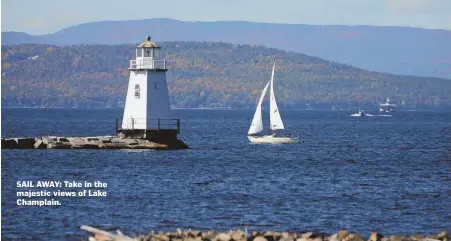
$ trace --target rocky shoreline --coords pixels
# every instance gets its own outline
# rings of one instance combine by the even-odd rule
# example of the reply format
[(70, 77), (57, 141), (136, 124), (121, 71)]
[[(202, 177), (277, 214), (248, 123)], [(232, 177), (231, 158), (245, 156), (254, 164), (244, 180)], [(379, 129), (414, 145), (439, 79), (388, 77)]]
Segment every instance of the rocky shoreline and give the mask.
[(451, 233), (443, 231), (440, 234), (428, 236), (420, 234), (408, 235), (399, 235), (385, 236), (377, 232), (372, 232), (369, 237), (364, 237), (358, 233), (354, 233), (344, 229), (332, 235), (328, 234), (308, 232), (303, 233), (291, 232), (265, 231), (254, 231), (251, 233), (239, 229), (225, 232), (221, 232), (212, 230), (208, 231), (182, 230), (178, 229), (174, 232), (162, 232), (156, 233), (152, 232), (144, 236), (130, 237), (125, 235), (117, 229), (116, 233), (112, 233), (88, 226), (81, 226), (81, 229), (89, 232), (93, 235), (89, 237), (89, 241), (177, 241), (451, 241)]
[(113, 136), (82, 137), (68, 137), (46, 136), (48, 137), (30, 138), (17, 138), (1, 139), (1, 148), (4, 149), (143, 149), (166, 150), (188, 149), (189, 147), (181, 140), (177, 139), (169, 141), (153, 141), (135, 138), (120, 138)]

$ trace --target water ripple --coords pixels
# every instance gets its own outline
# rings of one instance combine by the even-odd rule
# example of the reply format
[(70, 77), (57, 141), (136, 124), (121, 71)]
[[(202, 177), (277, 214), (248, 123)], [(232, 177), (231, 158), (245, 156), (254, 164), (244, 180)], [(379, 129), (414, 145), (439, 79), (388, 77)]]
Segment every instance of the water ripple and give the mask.
[[(333, 232), (345, 228), (364, 234), (376, 229), (384, 234), (407, 233), (437, 233), (451, 227), (451, 113), (417, 112), (406, 115), (400, 112), (388, 117), (354, 118), (345, 112), (283, 111), (284, 125), (295, 135), (300, 134), (305, 143), (298, 145), (251, 145), (245, 137), (253, 111), (215, 111), (181, 110), (176, 113), (182, 117), (182, 137), (193, 149), (178, 151), (104, 150), (2, 150), (2, 236), (8, 239), (34, 238), (44, 240), (78, 239), (87, 235), (78, 229), (80, 225), (96, 225), (109, 229), (119, 228), (131, 235), (157, 230), (173, 230), (177, 228), (222, 229), (238, 228)], [(113, 134), (115, 126), (114, 119), (122, 114), (120, 110), (62, 110), (48, 109), (32, 110), (2, 109), (2, 137), (49, 135), (96, 135)], [(25, 207), (15, 205), (16, 180), (102, 180), (108, 183), (108, 198), (62, 198), (63, 207)]]

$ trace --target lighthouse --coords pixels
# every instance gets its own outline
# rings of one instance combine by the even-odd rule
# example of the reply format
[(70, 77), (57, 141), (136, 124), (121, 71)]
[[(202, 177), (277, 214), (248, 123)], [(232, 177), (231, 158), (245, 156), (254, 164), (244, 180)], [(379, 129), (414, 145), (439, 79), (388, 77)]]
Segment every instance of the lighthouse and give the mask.
[(136, 138), (164, 142), (170, 142), (177, 139), (177, 135), (180, 131), (180, 119), (174, 119), (171, 111), (166, 73), (168, 71), (165, 59), (161, 57), (161, 48), (147, 36), (145, 41), (136, 47), (136, 56), (134, 60), (130, 60), (130, 64), (129, 71), (130, 73), (123, 116), (121, 125), (117, 124), (117, 133), (120, 138)]

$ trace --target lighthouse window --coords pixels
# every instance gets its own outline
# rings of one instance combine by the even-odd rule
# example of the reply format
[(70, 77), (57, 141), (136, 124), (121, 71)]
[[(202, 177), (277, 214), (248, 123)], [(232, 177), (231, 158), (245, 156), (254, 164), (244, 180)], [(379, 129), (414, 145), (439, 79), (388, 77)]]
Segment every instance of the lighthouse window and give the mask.
[(144, 58), (145, 57), (151, 57), (151, 50), (150, 49), (146, 49), (145, 52)]
[(134, 97), (137, 99), (141, 98), (140, 97), (140, 87), (137, 83), (135, 86), (135, 92)]

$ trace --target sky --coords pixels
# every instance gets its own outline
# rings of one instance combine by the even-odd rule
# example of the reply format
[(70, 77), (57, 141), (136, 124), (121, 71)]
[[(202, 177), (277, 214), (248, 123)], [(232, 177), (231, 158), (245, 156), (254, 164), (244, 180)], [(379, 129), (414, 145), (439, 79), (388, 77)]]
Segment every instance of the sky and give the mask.
[(366, 25), (389, 26), (405, 26), (435, 29), (446, 29), (451, 30), (451, 0), (132, 0), (6, 0), (1, 0), (1, 25), (2, 31), (18, 31), (33, 34), (41, 34), (52, 33), (64, 28), (84, 23), (107, 20), (129, 20), (159, 18), (170, 18), (185, 21), (211, 21), (240, 20), (258, 22), (303, 24), (322, 25)]

